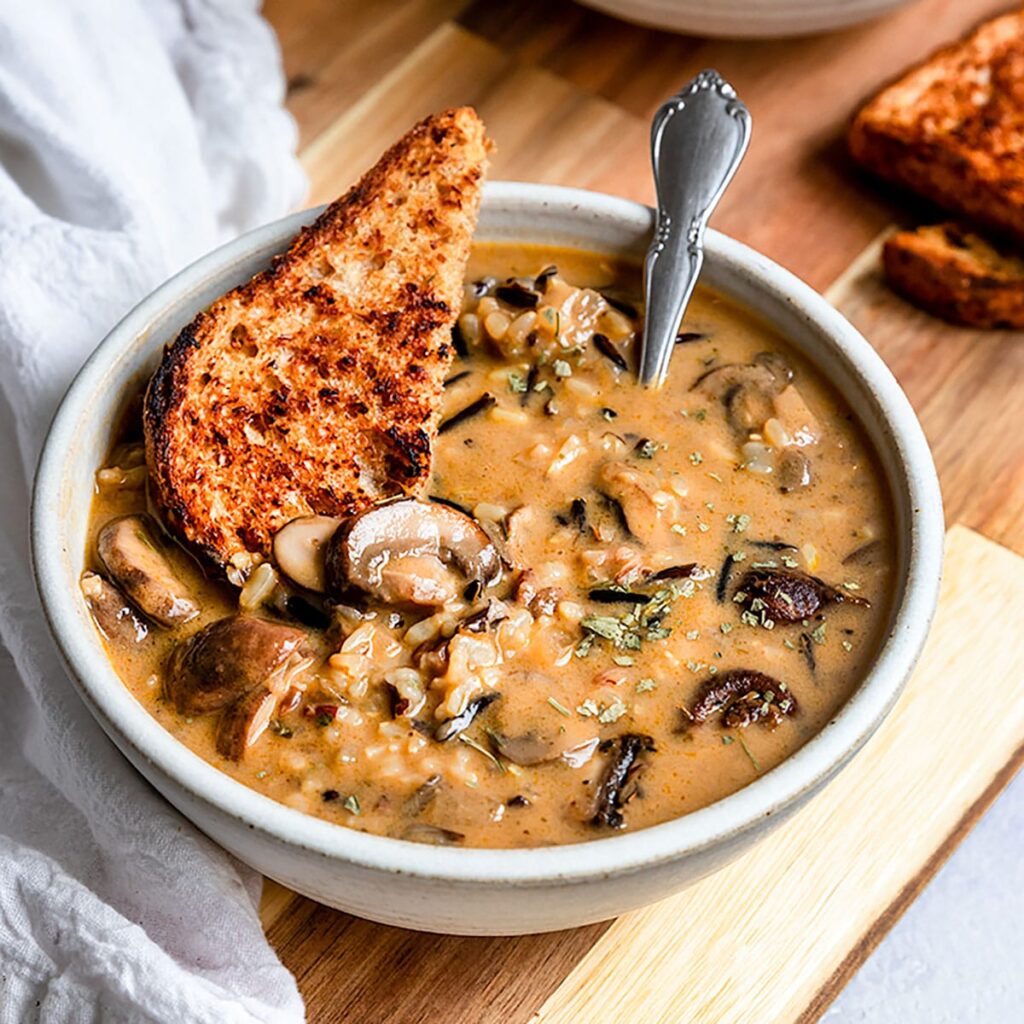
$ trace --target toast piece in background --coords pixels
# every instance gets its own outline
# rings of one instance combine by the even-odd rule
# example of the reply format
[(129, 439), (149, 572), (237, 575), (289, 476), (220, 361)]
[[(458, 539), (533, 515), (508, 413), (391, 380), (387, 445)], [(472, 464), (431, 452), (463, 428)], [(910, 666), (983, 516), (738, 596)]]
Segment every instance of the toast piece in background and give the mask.
[(886, 241), (883, 251), (883, 264), (887, 280), (894, 290), (925, 310), (953, 323), (983, 328), (1024, 328), (1024, 257), (1000, 250), (977, 234), (952, 222), (895, 233)]
[(226, 294), (193, 320), (167, 349), (145, 396), (144, 423), (152, 494), (171, 532), (238, 582), (256, 559), (269, 553), (272, 534), (290, 519), (312, 513), (344, 517), (387, 495), (413, 492), (428, 479), (445, 378), (452, 359), (451, 330), (461, 306), (463, 279), (480, 201), (488, 147), (482, 122), (470, 107), (429, 116), (398, 141), (348, 193), (330, 205), (266, 271)]
[(852, 155), (865, 167), (891, 181), (907, 187), (946, 209), (1024, 241), (1024, 11), (1017, 11), (986, 22), (964, 39), (944, 48), (882, 90), (857, 113), (847, 138)]

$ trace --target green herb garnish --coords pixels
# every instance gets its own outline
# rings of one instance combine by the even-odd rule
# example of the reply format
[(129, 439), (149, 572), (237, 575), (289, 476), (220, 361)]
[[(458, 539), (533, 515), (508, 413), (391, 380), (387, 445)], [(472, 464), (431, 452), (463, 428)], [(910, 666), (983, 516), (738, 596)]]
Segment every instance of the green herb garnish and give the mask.
[(751, 762), (756, 772), (761, 773), (761, 768), (757, 760), (751, 751), (742, 735), (737, 737), (745, 753)]
[(507, 770), (504, 763), (498, 756), (464, 732), (458, 735), (458, 740), (484, 756), (503, 773)]
[(546, 701), (557, 711), (565, 717), (571, 717), (572, 714), (570, 710), (553, 697), (549, 696)]

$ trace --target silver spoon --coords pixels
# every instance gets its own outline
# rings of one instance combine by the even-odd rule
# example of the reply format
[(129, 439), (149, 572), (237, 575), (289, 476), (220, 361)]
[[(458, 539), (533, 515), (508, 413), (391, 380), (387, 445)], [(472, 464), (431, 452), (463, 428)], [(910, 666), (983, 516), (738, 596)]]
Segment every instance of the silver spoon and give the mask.
[(702, 70), (687, 86), (658, 109), (652, 123), (652, 159), (657, 200), (657, 214), (654, 236), (645, 259), (645, 297), (646, 309), (640, 359), (640, 382), (646, 386), (659, 386), (664, 382), (680, 325), (703, 263), (703, 238), (708, 219), (738, 167), (749, 142), (751, 127), (750, 113), (731, 87), (715, 70)]

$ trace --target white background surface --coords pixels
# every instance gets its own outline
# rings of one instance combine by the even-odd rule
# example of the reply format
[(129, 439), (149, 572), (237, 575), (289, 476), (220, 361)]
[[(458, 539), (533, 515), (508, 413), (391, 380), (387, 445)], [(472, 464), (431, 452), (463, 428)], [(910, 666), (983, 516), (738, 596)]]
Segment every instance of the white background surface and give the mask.
[[(822, 1019), (830, 1024), (996, 1024), (1024, 1021), (1024, 825), (1024, 775), (1020, 775), (1007, 789), (854, 978)], [(1009, 699), (1014, 699), (1015, 681), (1010, 681)]]

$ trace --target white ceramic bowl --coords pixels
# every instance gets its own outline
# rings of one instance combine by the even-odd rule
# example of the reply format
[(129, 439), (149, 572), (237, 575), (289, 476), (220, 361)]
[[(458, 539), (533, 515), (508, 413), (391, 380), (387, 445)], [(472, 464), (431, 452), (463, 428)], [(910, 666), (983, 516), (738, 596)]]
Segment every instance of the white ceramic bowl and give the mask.
[(725, 38), (769, 38), (797, 36), (834, 30), (866, 21), (907, 5), (914, 0), (580, 0), (586, 5), (617, 17), (646, 26), (695, 35)]
[[(822, 369), (859, 413), (878, 451), (894, 496), (899, 586), (888, 637), (868, 677), (831, 723), (783, 764), (726, 799), (666, 824), (570, 846), (505, 851), (435, 847), (365, 834), (309, 816), (268, 799), (216, 770), (165, 731), (119, 681), (106, 657), (79, 591), (95, 471), (104, 457), (113, 425), (129, 393), (140, 387), (157, 363), (163, 344), (212, 300), (265, 265), (317, 211), (303, 212), (257, 230), (213, 252), (169, 281), (133, 310), (104, 340), (73, 383), (54, 421), (39, 465), (32, 514), (32, 544), (37, 582), (51, 629), (84, 701), (123, 753), (161, 793), (209, 835), (253, 867), (312, 898), (367, 918), (416, 929), (466, 934), (509, 934), (559, 929), (607, 918), (680, 889), (748, 848), (819, 788), (862, 746), (894, 703), (921, 649), (937, 599), (943, 536), (940, 494), (929, 449), (906, 397), (871, 346), (815, 292), (765, 257), (713, 231), (708, 234), (704, 280), (769, 319)], [(652, 212), (643, 205), (580, 190), (497, 182), (487, 188), (477, 237), (575, 246), (640, 256), (652, 228)]]

